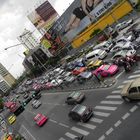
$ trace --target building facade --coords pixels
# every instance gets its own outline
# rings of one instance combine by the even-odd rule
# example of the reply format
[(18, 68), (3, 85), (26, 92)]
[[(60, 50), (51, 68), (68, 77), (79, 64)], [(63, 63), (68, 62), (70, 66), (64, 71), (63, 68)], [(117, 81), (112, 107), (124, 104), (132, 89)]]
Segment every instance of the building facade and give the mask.
[(18, 37), (18, 40), (23, 44), (25, 48), (30, 49), (32, 49), (39, 46), (39, 42), (37, 38), (33, 35), (33, 32), (28, 31), (30, 30), (25, 29), (23, 33)]
[(5, 92), (10, 89), (15, 82), (15, 79), (4, 66), (0, 63), (0, 91), (1, 89), (4, 93)]

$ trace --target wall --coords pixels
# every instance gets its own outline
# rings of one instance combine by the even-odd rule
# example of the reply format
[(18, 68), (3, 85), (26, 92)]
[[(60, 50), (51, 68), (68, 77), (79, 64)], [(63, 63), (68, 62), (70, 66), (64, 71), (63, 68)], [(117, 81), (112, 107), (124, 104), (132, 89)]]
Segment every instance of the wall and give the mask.
[(90, 39), (92, 38), (90, 36), (91, 34), (94, 30), (99, 29), (103, 30), (107, 25), (110, 25), (114, 23), (115, 21), (116, 20), (121, 18), (133, 10), (133, 9), (129, 2), (125, 0), (123, 1), (109, 12), (106, 14), (95, 23), (91, 25), (83, 32), (75, 38), (72, 42), (72, 44), (73, 48), (77, 48), (81, 46), (84, 43)]

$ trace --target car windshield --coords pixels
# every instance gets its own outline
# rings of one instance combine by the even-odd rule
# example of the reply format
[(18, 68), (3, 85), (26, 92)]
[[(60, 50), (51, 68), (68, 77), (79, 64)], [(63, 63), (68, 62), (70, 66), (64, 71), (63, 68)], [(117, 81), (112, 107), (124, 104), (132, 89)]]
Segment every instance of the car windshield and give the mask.
[(75, 94), (74, 92), (73, 98), (75, 98), (79, 97), (81, 93), (80, 92), (76, 92)]
[(104, 68), (104, 70), (108, 70), (110, 67), (110, 65), (105, 65)]

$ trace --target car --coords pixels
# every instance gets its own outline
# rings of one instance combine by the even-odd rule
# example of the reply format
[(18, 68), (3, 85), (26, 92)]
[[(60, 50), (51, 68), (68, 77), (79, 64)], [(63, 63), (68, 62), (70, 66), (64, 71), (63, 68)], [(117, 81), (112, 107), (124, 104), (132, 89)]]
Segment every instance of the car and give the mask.
[(117, 65), (111, 64), (105, 64), (101, 66), (92, 72), (94, 73), (93, 74), (97, 76), (99, 73), (102, 77), (106, 77), (111, 76), (117, 73), (119, 69)]
[(133, 23), (133, 19), (131, 19), (127, 21), (123, 21), (123, 22), (116, 25), (115, 29), (119, 31), (127, 27)]
[(95, 46), (94, 49), (102, 49), (108, 52), (110, 51), (113, 46), (114, 45), (110, 42), (112, 41), (105, 41)]
[(103, 61), (98, 59), (94, 59), (88, 62), (87, 63), (87, 68), (91, 70), (93, 70), (97, 68), (103, 64)]
[(22, 104), (24, 105), (22, 106), (25, 106), (33, 99), (30, 97), (26, 98), (28, 99), (23, 100)]
[(132, 100), (139, 100), (140, 98), (140, 78), (138, 78), (133, 81), (126, 84), (123, 88), (121, 92), (121, 95), (124, 100), (130, 102)]
[(26, 92), (23, 97), (24, 97), (24, 99), (28, 98), (29, 96)]
[(63, 80), (61, 79), (53, 79), (51, 82), (51, 83), (53, 86), (54, 87), (61, 85), (63, 82)]
[(34, 120), (38, 126), (43, 126), (43, 124), (45, 124), (45, 121), (46, 123), (48, 119), (49, 118), (44, 115), (40, 113), (38, 113), (34, 118)]
[(31, 91), (30, 93), (32, 94), (32, 98), (37, 99), (41, 98), (41, 91), (39, 90), (35, 90), (37, 91)]
[(77, 76), (80, 77), (84, 80), (89, 79), (92, 77), (92, 72), (86, 71), (81, 73)]
[(12, 115), (9, 117), (8, 116), (8, 120), (9, 124), (13, 124), (16, 120), (16, 116), (14, 114)]
[(114, 63), (117, 59), (121, 58), (125, 58), (127, 56), (134, 56), (136, 54), (136, 50), (132, 49), (133, 50), (122, 50), (117, 52), (111, 59)]
[(85, 106), (80, 104), (78, 104), (69, 112), (68, 116), (73, 120), (76, 121), (87, 122), (93, 115), (93, 109), (90, 107)]
[(73, 105), (81, 103), (85, 98), (85, 94), (81, 92), (77, 92), (79, 91), (75, 92), (72, 92), (67, 98), (65, 102), (66, 103), (69, 105)]
[(70, 83), (74, 81), (76, 79), (75, 76), (71, 75), (70, 75), (64, 78), (64, 80), (65, 82)]
[(83, 58), (81, 58), (76, 60), (75, 59), (74, 63), (76, 67), (85, 67), (85, 64)]
[(102, 60), (103, 59), (107, 56), (108, 53), (104, 50), (100, 49), (95, 49), (97, 50), (93, 50), (93, 51), (89, 53), (85, 56), (86, 60), (90, 61), (91, 60), (94, 58), (97, 58)]
[(53, 88), (53, 84), (51, 82), (47, 82), (45, 85), (45, 89), (49, 89)]
[(34, 100), (32, 103), (32, 107), (36, 109), (40, 106), (41, 106), (42, 102), (41, 104), (41, 101), (37, 100)]
[(88, 68), (85, 67), (76, 67), (72, 72), (73, 75), (77, 75), (83, 72)]

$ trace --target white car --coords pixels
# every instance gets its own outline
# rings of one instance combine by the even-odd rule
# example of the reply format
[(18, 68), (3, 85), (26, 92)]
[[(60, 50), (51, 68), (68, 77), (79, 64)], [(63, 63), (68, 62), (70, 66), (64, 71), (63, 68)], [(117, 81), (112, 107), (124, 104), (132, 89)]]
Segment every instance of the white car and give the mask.
[(93, 73), (92, 75), (92, 72), (91, 72), (85, 71), (87, 72), (83, 72), (78, 75), (80, 77), (85, 78), (83, 79), (88, 79), (92, 77)]
[(107, 51), (108, 53), (113, 46), (113, 44), (109, 41), (105, 41), (95, 46), (94, 49), (102, 49)]
[(57, 86), (61, 85), (63, 82), (63, 80), (61, 79), (55, 79), (51, 81), (51, 83), (54, 87)]
[(74, 81), (75, 79), (76, 78), (72, 75), (68, 76), (64, 78), (65, 81), (70, 83)]
[(94, 58), (103, 59), (107, 56), (108, 53), (104, 50), (100, 49), (95, 49), (97, 50), (93, 50), (93, 51), (89, 53), (85, 56), (86, 60), (89, 60), (87, 61), (94, 59)]
[(32, 103), (32, 107), (36, 109), (40, 106), (41, 106), (42, 102), (41, 104), (41, 101), (37, 100), (34, 100)]
[(123, 22), (116, 25), (115, 29), (119, 31), (127, 27), (133, 23), (133, 20), (131, 19), (127, 21), (123, 21)]

